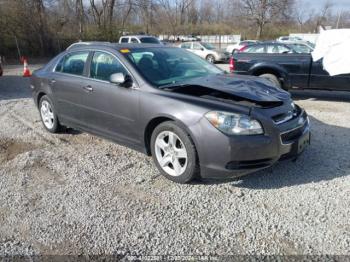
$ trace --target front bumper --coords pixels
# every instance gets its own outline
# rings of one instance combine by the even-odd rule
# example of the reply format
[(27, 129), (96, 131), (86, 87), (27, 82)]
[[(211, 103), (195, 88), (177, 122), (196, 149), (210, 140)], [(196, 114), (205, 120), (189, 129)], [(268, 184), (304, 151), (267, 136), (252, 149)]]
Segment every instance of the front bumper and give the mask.
[(267, 134), (254, 136), (228, 136), (215, 129), (206, 119), (202, 119), (197, 127), (198, 129), (196, 132), (200, 134), (197, 149), (200, 163), (201, 175), (204, 178), (222, 178), (237, 177), (251, 173), (266, 168), (283, 159), (295, 159), (303, 152), (310, 142), (310, 126), (308, 118), (304, 111), (298, 118), (292, 121), (299, 121), (302, 116), (305, 120), (296, 127), (282, 131), (276, 126), (269, 130)]

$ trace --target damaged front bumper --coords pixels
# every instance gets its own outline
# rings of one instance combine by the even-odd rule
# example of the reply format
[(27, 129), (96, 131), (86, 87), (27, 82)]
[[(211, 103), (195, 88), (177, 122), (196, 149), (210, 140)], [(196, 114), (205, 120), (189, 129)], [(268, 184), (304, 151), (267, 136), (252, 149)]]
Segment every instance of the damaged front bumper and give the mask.
[[(309, 145), (311, 140), (310, 125), (306, 112), (302, 111), (299, 116), (287, 123), (287, 128), (274, 125), (267, 127), (264, 135), (248, 136), (228, 136), (219, 132), (203, 119), (200, 124), (199, 130), (195, 131), (205, 135), (198, 136), (202, 139), (197, 142), (197, 146), (200, 164), (202, 178), (222, 178), (237, 177), (258, 171), (268, 167), (280, 160), (289, 159), (296, 159), (305, 149)], [(289, 127), (294, 125), (294, 128)]]

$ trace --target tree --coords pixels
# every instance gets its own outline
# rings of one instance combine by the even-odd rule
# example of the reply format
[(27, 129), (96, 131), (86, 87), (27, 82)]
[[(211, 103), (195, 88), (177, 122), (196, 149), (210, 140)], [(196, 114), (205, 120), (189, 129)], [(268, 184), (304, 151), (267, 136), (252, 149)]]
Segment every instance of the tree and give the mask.
[(288, 0), (242, 0), (242, 7), (247, 17), (253, 21), (257, 27), (256, 39), (260, 39), (263, 33), (263, 30), (266, 24), (272, 22), (272, 20), (276, 20), (280, 18), (283, 18), (287, 16), (287, 11), (291, 6), (292, 1)]

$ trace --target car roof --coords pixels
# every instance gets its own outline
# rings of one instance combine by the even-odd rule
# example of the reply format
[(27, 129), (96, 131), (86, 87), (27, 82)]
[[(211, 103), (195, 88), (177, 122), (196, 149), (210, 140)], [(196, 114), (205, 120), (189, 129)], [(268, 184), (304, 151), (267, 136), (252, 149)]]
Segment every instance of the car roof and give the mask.
[(121, 38), (131, 37), (142, 38), (148, 37), (157, 38), (157, 37), (149, 35), (124, 35), (126, 36), (121, 36)]
[(74, 44), (72, 44), (67, 50), (91, 49), (107, 48), (116, 49), (114, 50), (126, 49), (130, 49), (135, 48), (139, 49), (154, 48), (154, 47), (159, 48), (171, 48), (171, 47), (160, 44), (149, 44), (129, 43), (121, 43), (101, 42), (79, 42)]
[(95, 45), (99, 45), (103, 44), (104, 45), (108, 45), (113, 44), (109, 42), (95, 41), (87, 41), (89, 42), (79, 41), (81, 42), (76, 42), (70, 45), (66, 50), (69, 50), (76, 47), (88, 46)]

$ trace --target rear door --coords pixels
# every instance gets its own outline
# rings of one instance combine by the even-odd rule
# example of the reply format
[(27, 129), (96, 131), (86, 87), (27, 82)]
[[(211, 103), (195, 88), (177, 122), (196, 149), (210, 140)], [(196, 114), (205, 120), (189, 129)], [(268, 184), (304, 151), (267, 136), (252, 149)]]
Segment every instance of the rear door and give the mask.
[(328, 72), (323, 69), (322, 59), (318, 61), (313, 63), (312, 66), (310, 76), (310, 83), (309, 88), (319, 89), (334, 90), (341, 90), (350, 91), (350, 74), (347, 74), (335, 76), (330, 76)]
[(69, 122), (73, 122), (81, 125), (85, 125), (84, 118), (84, 112), (85, 108), (84, 103), (85, 103), (84, 98), (86, 90), (84, 89), (86, 85), (84, 82), (87, 68), (87, 62), (90, 55), (90, 51), (79, 51), (77, 52), (71, 52), (64, 56), (57, 65), (52, 74), (52, 78), (50, 79), (50, 83), (59, 117)]
[(110, 53), (102, 51), (97, 51), (92, 54), (91, 63), (89, 67), (89, 79), (86, 81), (91, 90), (85, 97), (85, 120), (93, 130), (106, 136), (129, 143), (134, 144), (139, 142), (139, 131), (136, 125), (139, 113), (139, 89), (135, 87), (127, 88), (110, 83), (110, 76), (115, 73), (122, 73), (125, 75), (131, 75), (118, 58), (114, 55)]
[(309, 54), (300, 54), (296, 53), (289, 47), (285, 45), (277, 44), (272, 44), (267, 46), (267, 53), (270, 57), (270, 61), (275, 63), (281, 66), (287, 72), (291, 82), (291, 86), (304, 88), (308, 86), (311, 57)]

